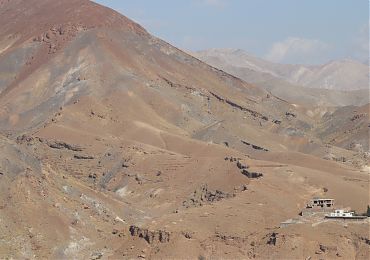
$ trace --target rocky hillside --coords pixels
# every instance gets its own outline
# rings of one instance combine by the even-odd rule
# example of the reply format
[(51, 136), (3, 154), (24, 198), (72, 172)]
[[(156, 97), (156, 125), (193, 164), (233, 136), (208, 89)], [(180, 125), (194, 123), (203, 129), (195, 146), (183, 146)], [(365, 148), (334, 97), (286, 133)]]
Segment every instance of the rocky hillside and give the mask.
[(345, 162), (327, 156), (330, 133), (321, 131), (326, 126), (322, 120), (324, 114), (329, 115), (332, 111), (304, 107), (284, 100), (268, 91), (212, 67), (149, 34), (140, 26), (114, 11), (86, 0), (1, 0), (0, 5), (0, 144), (0, 258), (97, 259), (165, 259), (185, 258), (198, 259), (231, 258), (319, 258), (339, 255), (345, 258), (368, 259), (367, 222), (350, 223), (324, 222), (320, 219), (304, 219), (296, 225), (285, 228), (280, 223), (292, 218), (299, 218), (299, 214), (307, 201), (314, 196), (333, 197), (339, 205), (351, 207), (359, 212), (365, 211), (368, 203), (368, 173), (363, 168), (366, 158), (354, 163), (359, 154), (339, 143), (331, 142), (333, 153), (348, 158)]

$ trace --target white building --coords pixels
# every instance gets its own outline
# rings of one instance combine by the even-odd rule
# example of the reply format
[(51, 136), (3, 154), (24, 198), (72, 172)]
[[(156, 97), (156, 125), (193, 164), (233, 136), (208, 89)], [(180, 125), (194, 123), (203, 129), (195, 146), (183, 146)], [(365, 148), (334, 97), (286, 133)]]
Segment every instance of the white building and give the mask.
[(311, 209), (333, 208), (334, 206), (334, 199), (328, 199), (314, 198), (307, 204), (306, 208)]
[(328, 215), (331, 217), (352, 217), (354, 216), (354, 212), (344, 211), (346, 210), (340, 209), (336, 209), (336, 210)]

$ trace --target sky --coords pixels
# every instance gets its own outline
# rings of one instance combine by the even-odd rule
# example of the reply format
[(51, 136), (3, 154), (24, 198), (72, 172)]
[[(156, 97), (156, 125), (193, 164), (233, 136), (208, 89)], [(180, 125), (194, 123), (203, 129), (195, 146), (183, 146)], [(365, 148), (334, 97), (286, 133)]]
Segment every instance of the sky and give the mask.
[(251, 54), (274, 62), (285, 63), (320, 64), (339, 59), (350, 58), (367, 62), (369, 57), (369, 0), (96, 0), (97, 3), (107, 6), (121, 13), (145, 27), (150, 33), (184, 50), (195, 51), (213, 48), (230, 48), (241, 49)]

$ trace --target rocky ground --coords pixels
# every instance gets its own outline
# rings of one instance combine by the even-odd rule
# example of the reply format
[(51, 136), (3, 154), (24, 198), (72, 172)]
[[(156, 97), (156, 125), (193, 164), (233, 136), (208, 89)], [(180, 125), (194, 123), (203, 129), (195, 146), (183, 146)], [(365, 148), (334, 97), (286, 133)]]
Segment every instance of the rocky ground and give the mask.
[(0, 1), (0, 221), (0, 258), (31, 259), (35, 258), (142, 259), (241, 259), (320, 259), (324, 258), (365, 259), (369, 257), (368, 221), (358, 222), (312, 221), (281, 227), (281, 222), (298, 217), (307, 202), (314, 196), (334, 198), (338, 206), (350, 207), (358, 212), (365, 212), (369, 202), (366, 137), (368, 113), (364, 107), (345, 109), (348, 120), (341, 120), (343, 113), (328, 108), (325, 115), (311, 107), (301, 107), (283, 100), (267, 91), (207, 65), (147, 33), (142, 27), (113, 11), (85, 0), (58, 0)]

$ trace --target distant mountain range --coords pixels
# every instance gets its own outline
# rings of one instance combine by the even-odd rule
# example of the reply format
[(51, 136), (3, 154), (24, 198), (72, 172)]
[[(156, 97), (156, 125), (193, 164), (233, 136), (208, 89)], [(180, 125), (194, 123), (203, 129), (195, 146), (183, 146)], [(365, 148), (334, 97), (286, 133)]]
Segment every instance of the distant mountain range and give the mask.
[(354, 60), (349, 59), (333, 61), (325, 64), (316, 66), (283, 64), (274, 63), (255, 57), (240, 49), (212, 49), (194, 53), (199, 58), (216, 67), (221, 67), (232, 74), (236, 71), (243, 69), (248, 69), (260, 73), (266, 74), (273, 77), (284, 80), (292, 84), (298, 85), (309, 88), (313, 88), (337, 90), (343, 90), (347, 91), (352, 90), (368, 89), (369, 81), (369, 66)]
[(244, 80), (259, 86), (279, 97), (289, 102), (307, 106), (315, 105), (318, 106), (335, 106), (364, 105), (369, 103), (368, 78), (369, 68), (367, 65), (351, 60), (334, 61), (324, 65), (318, 66), (293, 65), (273, 63), (253, 56), (242, 50), (234, 49), (212, 49), (191, 53), (192, 55), (209, 64)]

